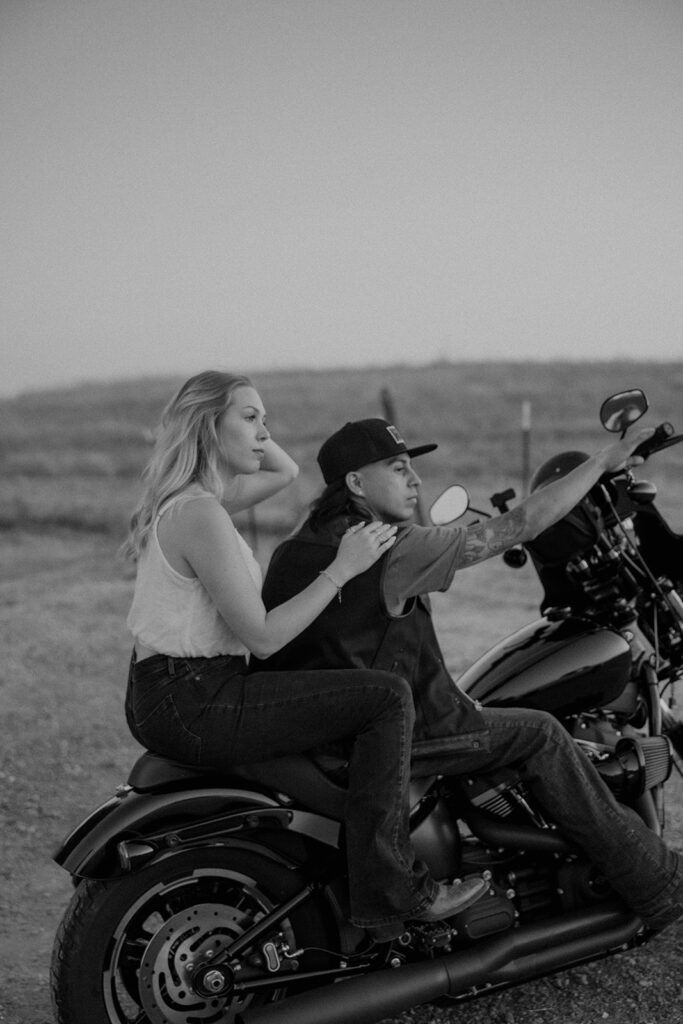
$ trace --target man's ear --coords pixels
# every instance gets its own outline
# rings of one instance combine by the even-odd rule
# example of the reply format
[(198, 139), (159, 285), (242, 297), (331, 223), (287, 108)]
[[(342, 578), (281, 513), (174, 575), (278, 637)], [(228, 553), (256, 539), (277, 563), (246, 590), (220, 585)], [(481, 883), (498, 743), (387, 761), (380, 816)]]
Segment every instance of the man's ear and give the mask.
[(347, 487), (351, 493), (357, 496), (362, 496), (363, 490), (362, 480), (357, 472), (350, 472), (346, 474), (345, 481)]

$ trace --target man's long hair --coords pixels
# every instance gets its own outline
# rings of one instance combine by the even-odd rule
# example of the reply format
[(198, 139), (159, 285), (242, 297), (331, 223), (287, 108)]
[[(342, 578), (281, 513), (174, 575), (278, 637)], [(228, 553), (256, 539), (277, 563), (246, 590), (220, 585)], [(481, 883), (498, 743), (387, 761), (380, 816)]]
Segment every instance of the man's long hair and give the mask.
[(336, 521), (340, 522), (338, 532), (342, 533), (350, 526), (360, 522), (369, 522), (377, 518), (367, 504), (362, 499), (352, 493), (347, 486), (344, 477), (327, 485), (320, 495), (311, 503), (309, 522), (313, 531), (318, 532), (326, 526)]

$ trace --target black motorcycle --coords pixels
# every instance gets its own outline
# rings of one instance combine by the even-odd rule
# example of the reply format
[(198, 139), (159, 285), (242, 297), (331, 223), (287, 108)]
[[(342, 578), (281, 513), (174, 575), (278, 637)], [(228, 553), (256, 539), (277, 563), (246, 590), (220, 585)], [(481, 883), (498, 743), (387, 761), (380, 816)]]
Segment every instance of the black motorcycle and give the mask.
[[(643, 923), (614, 895), (596, 867), (549, 822), (511, 771), (475, 778), (422, 780), (412, 788), (412, 843), (436, 879), (483, 873), (490, 883), (488, 895), (447, 922), (413, 925), (394, 943), (374, 946), (348, 919), (348, 895), (342, 842), (345, 793), (343, 779), (303, 755), (237, 769), (228, 777), (167, 760), (147, 752), (136, 762), (127, 783), (65, 838), (54, 859), (72, 875), (76, 889), (56, 936), (52, 967), (53, 999), (57, 1024), (370, 1024), (424, 1002), (459, 1002), (638, 945), (649, 938)], [(571, 513), (527, 547), (544, 588), (543, 616), (497, 645), (465, 672), (458, 685), (485, 705), (543, 708), (563, 723), (619, 800), (631, 805), (658, 834), (663, 828), (663, 787), (672, 769), (672, 747), (665, 733), (677, 728), (665, 698), (683, 671), (683, 539), (671, 531), (654, 505), (655, 488), (625, 472), (600, 481)], [(608, 429), (622, 432), (648, 408), (642, 391), (614, 395), (602, 406), (601, 419)], [(566, 452), (539, 469), (532, 486), (539, 487), (570, 469), (583, 454)], [(644, 457), (683, 440), (667, 423), (639, 448)], [(443, 507), (464, 492), (451, 489), (434, 510), (443, 522)], [(508, 564), (521, 564), (528, 552), (515, 548), (505, 554)], [(501, 511), (514, 494), (493, 496)]]

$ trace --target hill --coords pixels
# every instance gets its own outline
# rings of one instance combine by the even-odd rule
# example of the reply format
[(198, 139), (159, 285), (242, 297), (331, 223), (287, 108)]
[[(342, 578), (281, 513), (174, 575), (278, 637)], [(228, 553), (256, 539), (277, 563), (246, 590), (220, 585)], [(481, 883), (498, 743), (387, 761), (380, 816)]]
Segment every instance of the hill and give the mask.
[[(570, 448), (593, 450), (606, 442), (598, 420), (599, 405), (610, 392), (641, 385), (650, 398), (649, 424), (669, 419), (682, 428), (683, 363), (509, 363), (450, 363), (351, 370), (261, 372), (253, 378), (267, 406), (272, 433), (303, 467), (297, 484), (259, 509), (259, 529), (280, 534), (292, 527), (322, 482), (314, 458), (324, 437), (347, 420), (383, 414), (382, 393), (387, 388), (395, 405), (396, 419), (408, 441), (437, 440), (440, 448), (420, 466), (427, 501), (449, 482), (463, 482), (480, 505), (492, 491), (513, 485), (519, 492), (522, 473), (520, 413), (523, 401), (532, 403), (531, 465), (537, 465), (555, 451)], [(30, 393), (0, 402), (0, 528), (70, 528), (122, 536), (137, 493), (139, 475), (149, 455), (153, 429), (162, 408), (181, 380), (163, 377), (106, 384), (88, 383), (69, 389)], [(665, 485), (663, 499), (673, 507), (680, 508), (681, 449), (671, 455), (658, 457), (656, 471)]]

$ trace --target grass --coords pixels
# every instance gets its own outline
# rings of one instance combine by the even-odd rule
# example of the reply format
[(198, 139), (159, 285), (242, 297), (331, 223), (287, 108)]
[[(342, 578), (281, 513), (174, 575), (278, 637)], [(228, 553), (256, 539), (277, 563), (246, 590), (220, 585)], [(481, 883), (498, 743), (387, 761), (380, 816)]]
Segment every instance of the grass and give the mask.
[[(314, 458), (322, 439), (348, 419), (383, 414), (382, 393), (387, 388), (395, 405), (396, 418), (408, 442), (437, 439), (440, 448), (420, 465), (427, 502), (451, 481), (466, 484), (479, 506), (495, 491), (512, 486), (520, 491), (523, 477), (520, 417), (522, 402), (529, 401), (532, 409), (531, 468), (557, 451), (569, 448), (593, 451), (609, 439), (599, 426), (598, 409), (605, 396), (624, 387), (643, 386), (650, 399), (649, 425), (669, 418), (683, 430), (680, 413), (683, 364), (518, 364), (441, 364), (418, 367), (373, 368), (360, 370), (260, 373), (255, 381), (264, 398), (274, 436), (303, 467), (296, 484), (258, 509), (258, 529), (263, 535), (282, 534), (292, 528), (322, 484)], [(84, 384), (71, 389), (28, 394), (0, 402), (0, 529), (69, 529), (107, 534), (121, 540), (137, 496), (140, 473), (149, 455), (152, 433), (161, 409), (180, 381), (175, 379), (152, 379), (106, 384)], [(648, 468), (662, 490), (663, 510), (675, 515), (683, 503), (683, 447), (659, 455)]]

